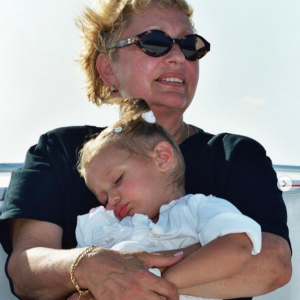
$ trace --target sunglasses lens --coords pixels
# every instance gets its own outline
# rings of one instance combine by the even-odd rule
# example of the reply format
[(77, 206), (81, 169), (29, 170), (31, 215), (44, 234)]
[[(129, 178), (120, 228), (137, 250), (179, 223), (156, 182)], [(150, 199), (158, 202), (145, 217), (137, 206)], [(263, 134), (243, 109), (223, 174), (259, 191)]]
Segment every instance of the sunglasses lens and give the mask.
[[(162, 56), (168, 53), (171, 49), (173, 44), (173, 40), (167, 35), (163, 31), (157, 30), (152, 30), (141, 34), (140, 39), (138, 45), (147, 55), (157, 57)], [(197, 60), (203, 57), (209, 50), (209, 44), (204, 41), (199, 35), (191, 34), (186, 36), (182, 39), (177, 42), (186, 59), (193, 61)]]
[(196, 35), (191, 34), (193, 35), (188, 35), (181, 41), (180, 46), (181, 49), (185, 56), (188, 60), (194, 61), (203, 57), (206, 53), (208, 49), (207, 49), (206, 45), (201, 38)]
[(140, 43), (142, 47), (148, 55), (157, 57), (161, 56), (165, 54), (169, 51), (171, 47), (170, 40), (163, 32), (159, 31), (150, 31), (152, 32), (148, 33), (141, 38)]

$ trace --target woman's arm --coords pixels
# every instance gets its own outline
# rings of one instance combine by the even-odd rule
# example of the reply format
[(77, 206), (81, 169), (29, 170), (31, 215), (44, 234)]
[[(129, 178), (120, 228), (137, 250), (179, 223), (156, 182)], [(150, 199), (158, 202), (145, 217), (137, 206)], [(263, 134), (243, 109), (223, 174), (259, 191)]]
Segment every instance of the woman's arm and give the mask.
[[(12, 235), (13, 251), (8, 264), (8, 273), (13, 282), (15, 293), (23, 299), (56, 299), (63, 299), (74, 290), (68, 269), (74, 260), (80, 252), (80, 248), (68, 251), (58, 250), (61, 248), (62, 230), (59, 226), (51, 223), (22, 219), (15, 219), (11, 221), (11, 231)], [(55, 271), (55, 275), (53, 277), (53, 271)]]
[(243, 233), (237, 234), (229, 234), (218, 238), (212, 241), (203, 247), (197, 250), (180, 262), (170, 267), (163, 272), (162, 276), (169, 281), (175, 284), (180, 289), (212, 282), (232, 275), (244, 268), (250, 261), (252, 254), (252, 244), (247, 235)]
[[(61, 250), (62, 229), (54, 224), (40, 221), (21, 219), (11, 220), (11, 228), (13, 247), (13, 252), (8, 263), (8, 272), (13, 282), (15, 292), (22, 299), (65, 299), (71, 294), (76, 291), (70, 279), (70, 266), (83, 249), (79, 248), (67, 250)], [(124, 253), (98, 247), (90, 255), (82, 259), (75, 270), (75, 277), (81, 289), (89, 289), (96, 299), (102, 300), (121, 299), (141, 299), (141, 294), (148, 299), (157, 299), (157, 294), (169, 299), (178, 300), (178, 292), (176, 287), (163, 278), (159, 278), (147, 271), (148, 267), (167, 267), (179, 261), (183, 257), (165, 256), (143, 252), (130, 252)]]
[(248, 297), (257, 296), (271, 292), (283, 286), (288, 283), (292, 275), (291, 258), (291, 253), (290, 248), (286, 240), (279, 236), (270, 233), (262, 232), (262, 248), (259, 254), (251, 257), (250, 263), (245, 266), (240, 272), (226, 278), (213, 282), (188, 288), (180, 289), (178, 293), (208, 298), (214, 298), (227, 299), (241, 297)]

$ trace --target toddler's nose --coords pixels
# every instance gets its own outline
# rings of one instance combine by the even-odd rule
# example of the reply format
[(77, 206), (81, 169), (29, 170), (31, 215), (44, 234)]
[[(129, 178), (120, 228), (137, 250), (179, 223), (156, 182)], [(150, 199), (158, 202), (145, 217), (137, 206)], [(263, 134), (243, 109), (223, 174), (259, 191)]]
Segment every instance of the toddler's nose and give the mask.
[(119, 195), (115, 194), (111, 195), (110, 194), (106, 207), (107, 210), (113, 210), (115, 206), (119, 203), (120, 199)]

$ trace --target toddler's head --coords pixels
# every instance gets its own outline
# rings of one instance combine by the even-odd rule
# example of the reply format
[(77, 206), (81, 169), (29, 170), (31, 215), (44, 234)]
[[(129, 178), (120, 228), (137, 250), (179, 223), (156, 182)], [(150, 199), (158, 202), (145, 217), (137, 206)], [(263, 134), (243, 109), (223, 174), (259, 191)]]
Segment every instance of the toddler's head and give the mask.
[(152, 220), (157, 217), (160, 206), (184, 195), (184, 161), (178, 146), (168, 132), (162, 127), (155, 123), (155, 118), (144, 100), (133, 98), (114, 98), (112, 103), (117, 103), (121, 106), (120, 120), (104, 130), (95, 138), (88, 141), (80, 152), (80, 157), (78, 165), (78, 170), (85, 180), (88, 187), (102, 204), (108, 209), (113, 209), (117, 218), (122, 219), (126, 216), (136, 213), (147, 214)]

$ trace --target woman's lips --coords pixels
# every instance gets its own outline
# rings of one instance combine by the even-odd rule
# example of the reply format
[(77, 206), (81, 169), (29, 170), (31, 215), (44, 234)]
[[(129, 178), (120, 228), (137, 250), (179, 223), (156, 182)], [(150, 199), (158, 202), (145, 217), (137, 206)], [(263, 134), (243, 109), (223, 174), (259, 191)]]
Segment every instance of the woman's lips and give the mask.
[(183, 87), (185, 84), (185, 80), (182, 76), (176, 75), (178, 76), (162, 76), (156, 80), (159, 83), (166, 85), (178, 87)]
[(175, 82), (168, 81), (158, 80), (157, 82), (161, 84), (175, 87), (183, 87), (184, 85), (183, 83)]
[(121, 220), (125, 217), (127, 216), (128, 206), (128, 204), (119, 204), (121, 205), (117, 205), (114, 210), (114, 213), (117, 218)]

